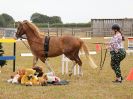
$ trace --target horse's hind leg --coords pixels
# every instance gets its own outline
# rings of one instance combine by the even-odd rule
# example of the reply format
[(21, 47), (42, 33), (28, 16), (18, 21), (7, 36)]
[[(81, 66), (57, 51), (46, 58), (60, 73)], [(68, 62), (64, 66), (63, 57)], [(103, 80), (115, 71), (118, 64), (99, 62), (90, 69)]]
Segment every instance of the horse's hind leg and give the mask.
[(79, 66), (79, 74), (80, 76), (83, 75), (82, 68), (82, 62), (77, 52), (74, 56), (74, 60), (76, 64), (74, 65), (73, 66), (71, 70), (72, 71), (73, 70), (75, 65), (78, 64)]
[(83, 75), (82, 68), (82, 62), (79, 56), (77, 56), (76, 59), (77, 63), (79, 66), (79, 75), (82, 76)]
[(69, 72), (69, 76), (71, 76), (73, 74), (74, 70), (74, 68), (77, 63), (74, 61), (72, 66)]
[(73, 74), (75, 65), (78, 64), (79, 66), (79, 75), (82, 76), (83, 75), (82, 68), (82, 62), (78, 55), (77, 54), (74, 58), (73, 66), (71, 68), (69, 72), (69, 76), (71, 76)]
[(71, 60), (74, 61), (73, 64), (73, 65), (70, 71), (69, 70), (69, 75), (70, 77), (73, 73), (74, 68), (77, 63), (79, 66), (79, 75), (82, 75), (82, 63), (81, 59), (80, 59), (78, 54), (79, 52), (79, 50), (76, 51), (72, 53), (67, 56), (67, 54), (66, 57), (67, 57)]
[(65, 54), (66, 57), (72, 61), (73, 61), (73, 64), (69, 72), (69, 76), (71, 76), (73, 73), (74, 68), (77, 63), (75, 62), (75, 58), (74, 58), (72, 53), (70, 54)]

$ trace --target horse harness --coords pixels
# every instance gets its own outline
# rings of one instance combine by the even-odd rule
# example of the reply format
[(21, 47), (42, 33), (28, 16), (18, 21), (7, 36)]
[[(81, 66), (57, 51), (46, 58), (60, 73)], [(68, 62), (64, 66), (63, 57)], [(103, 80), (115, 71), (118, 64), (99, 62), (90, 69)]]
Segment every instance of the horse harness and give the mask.
[(49, 57), (48, 56), (49, 46), (50, 36), (45, 36), (44, 43), (44, 50), (45, 58)]

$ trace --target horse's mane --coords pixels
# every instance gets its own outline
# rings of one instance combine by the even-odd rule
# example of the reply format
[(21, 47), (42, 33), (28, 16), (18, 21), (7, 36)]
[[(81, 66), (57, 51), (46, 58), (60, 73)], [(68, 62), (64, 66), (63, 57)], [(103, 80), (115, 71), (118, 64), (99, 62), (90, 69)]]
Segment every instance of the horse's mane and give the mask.
[(26, 23), (27, 23), (27, 24), (34, 32), (35, 33), (38, 35), (40, 35), (40, 32), (38, 27), (34, 24), (25, 20), (25, 21), (22, 22)]

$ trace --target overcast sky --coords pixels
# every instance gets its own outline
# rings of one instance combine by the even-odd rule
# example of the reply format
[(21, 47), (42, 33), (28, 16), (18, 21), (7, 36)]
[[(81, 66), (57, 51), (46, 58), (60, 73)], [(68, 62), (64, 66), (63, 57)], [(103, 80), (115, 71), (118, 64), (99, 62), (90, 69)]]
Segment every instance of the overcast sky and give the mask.
[(91, 18), (133, 18), (133, 0), (0, 0), (0, 14), (2, 13), (6, 13), (12, 16), (16, 21), (29, 20), (32, 14), (32, 13), (37, 12), (50, 16), (59, 16), (61, 17), (63, 22), (65, 23), (76, 22), (89, 22)]

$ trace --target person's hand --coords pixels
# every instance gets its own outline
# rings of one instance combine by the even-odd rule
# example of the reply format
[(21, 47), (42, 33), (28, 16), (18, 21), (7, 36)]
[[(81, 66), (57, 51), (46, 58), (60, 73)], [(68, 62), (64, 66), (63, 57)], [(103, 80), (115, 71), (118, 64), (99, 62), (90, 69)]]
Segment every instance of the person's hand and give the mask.
[(109, 43), (107, 42), (105, 43), (104, 44), (106, 49), (109, 49)]
[(115, 49), (115, 52), (118, 53), (118, 49)]
[(109, 46), (110, 43), (106, 42), (103, 44)]
[(109, 49), (109, 46), (108, 45), (104, 48)]

